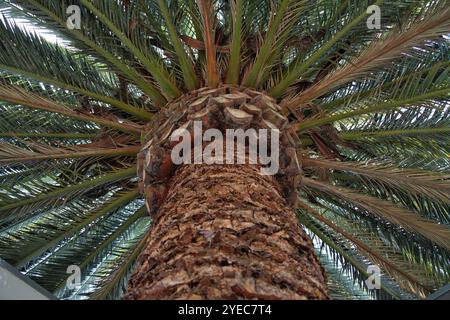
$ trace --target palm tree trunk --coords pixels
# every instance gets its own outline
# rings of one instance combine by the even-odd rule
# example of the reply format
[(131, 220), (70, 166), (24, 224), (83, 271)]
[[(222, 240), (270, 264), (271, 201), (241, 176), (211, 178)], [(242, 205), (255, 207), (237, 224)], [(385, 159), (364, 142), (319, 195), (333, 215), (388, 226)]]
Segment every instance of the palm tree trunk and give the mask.
[(282, 195), (281, 187), (273, 176), (262, 176), (257, 165), (184, 165), (179, 167), (169, 182), (165, 200), (157, 212), (148, 242), (137, 263), (136, 270), (129, 284), (125, 299), (327, 299), (328, 295), (322, 268), (319, 264), (311, 241), (300, 227), (295, 213), (287, 204)]

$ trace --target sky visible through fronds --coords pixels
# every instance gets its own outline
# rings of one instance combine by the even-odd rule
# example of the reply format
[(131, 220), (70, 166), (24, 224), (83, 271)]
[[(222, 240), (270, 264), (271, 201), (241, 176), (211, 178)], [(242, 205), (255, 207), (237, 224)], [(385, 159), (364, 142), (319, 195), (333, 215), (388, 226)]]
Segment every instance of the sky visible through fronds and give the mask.
[[(299, 220), (312, 236), (328, 275), (332, 297), (390, 299), (424, 298), (449, 281), (450, 218), (449, 199), (450, 144), (449, 107), (450, 85), (450, 9), (448, 1), (436, 0), (367, 1), (317, 0), (251, 0), (170, 0), (76, 0), (72, 1), (28, 0), (1, 0), (0, 30), (0, 256), (58, 297), (67, 299), (118, 298), (122, 294), (151, 222), (137, 187), (136, 156), (140, 149), (143, 129), (167, 104), (198, 88), (228, 85), (264, 92), (276, 100), (299, 139), (304, 177), (299, 191)], [(370, 264), (379, 266), (383, 275), (380, 289), (368, 290), (366, 281)], [(81, 14), (80, 29), (67, 28), (68, 5), (78, 5)], [(70, 264), (81, 269), (81, 287), (71, 289), (66, 286)], [(380, 10), (379, 26), (370, 25), (374, 12), (366, 9), (373, 5)]]

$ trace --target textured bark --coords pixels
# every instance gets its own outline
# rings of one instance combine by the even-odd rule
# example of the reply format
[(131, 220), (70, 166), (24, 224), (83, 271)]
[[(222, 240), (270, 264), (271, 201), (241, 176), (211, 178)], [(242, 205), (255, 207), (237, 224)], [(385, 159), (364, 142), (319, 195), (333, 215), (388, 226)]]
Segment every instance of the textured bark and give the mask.
[[(317, 261), (311, 242), (300, 227), (294, 210), (302, 177), (301, 160), (296, 151), (299, 142), (289, 126), (288, 119), (280, 113), (281, 109), (273, 98), (259, 92), (232, 86), (223, 86), (215, 89), (203, 88), (192, 92), (170, 103), (144, 130), (142, 149), (138, 156), (138, 173), (140, 189), (145, 196), (147, 209), (154, 221), (146, 248), (139, 258), (135, 273), (130, 281), (126, 299), (323, 299), (328, 298), (323, 272)], [(278, 130), (280, 134), (279, 170), (272, 176), (262, 176), (259, 165), (183, 165), (177, 168), (172, 161), (171, 152), (174, 145), (169, 137), (174, 130), (182, 128), (190, 133), (191, 139), (202, 134), (193, 128), (193, 121), (201, 121), (203, 129), (214, 128), (224, 133), (229, 128)]]
[(323, 271), (314, 252), (312, 242), (300, 227), (295, 213), (287, 204), (283, 197), (281, 188), (274, 176), (261, 176), (257, 165), (185, 165), (178, 168), (168, 184), (168, 191), (164, 202), (156, 214), (147, 246), (138, 260), (136, 270), (129, 284), (125, 299), (328, 299)]

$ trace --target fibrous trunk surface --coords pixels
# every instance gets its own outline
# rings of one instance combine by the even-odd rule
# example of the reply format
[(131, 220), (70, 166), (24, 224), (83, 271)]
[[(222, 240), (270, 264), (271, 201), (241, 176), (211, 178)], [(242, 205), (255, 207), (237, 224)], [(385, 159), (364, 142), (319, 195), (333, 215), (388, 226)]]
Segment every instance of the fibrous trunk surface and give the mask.
[[(161, 112), (158, 119), (152, 121), (143, 136), (143, 147), (138, 157), (138, 172), (140, 188), (146, 199), (146, 205), (153, 218), (153, 225), (146, 248), (138, 260), (136, 270), (129, 284), (125, 299), (328, 299), (323, 271), (318, 262), (311, 241), (300, 227), (294, 210), (302, 172), (297, 150), (298, 142), (279, 106), (269, 96), (251, 90), (232, 87), (222, 87), (217, 89), (200, 89), (174, 101)], [(172, 131), (182, 128), (186, 129), (193, 137), (197, 135), (193, 124), (201, 120), (203, 130), (215, 128), (224, 133), (229, 128), (277, 130), (280, 134), (279, 153), (279, 171), (274, 175), (261, 175), (261, 164), (183, 164), (177, 167), (172, 162), (171, 151), (174, 145), (170, 138)]]
[(138, 262), (135, 274), (129, 284), (127, 299), (307, 299), (323, 299), (328, 297), (322, 270), (318, 263), (311, 241), (300, 227), (295, 212), (288, 207), (273, 176), (261, 176), (257, 166), (245, 165), (187, 165), (178, 169), (170, 184), (169, 192), (155, 219), (148, 243)]

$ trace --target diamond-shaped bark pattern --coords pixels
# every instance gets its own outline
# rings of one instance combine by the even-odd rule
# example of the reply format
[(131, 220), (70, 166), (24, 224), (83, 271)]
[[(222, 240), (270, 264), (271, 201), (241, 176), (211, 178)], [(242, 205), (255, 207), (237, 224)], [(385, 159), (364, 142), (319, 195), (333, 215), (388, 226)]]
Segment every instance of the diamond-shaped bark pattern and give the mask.
[(301, 180), (301, 164), (296, 151), (299, 142), (296, 134), (289, 127), (287, 118), (281, 113), (281, 109), (272, 98), (262, 93), (248, 89), (242, 89), (235, 87), (229, 86), (216, 89), (203, 88), (190, 93), (174, 101), (163, 110), (156, 120), (151, 122), (143, 137), (144, 145), (138, 157), (138, 173), (141, 191), (146, 195), (148, 209), (151, 214), (155, 214), (165, 198), (167, 183), (174, 173), (175, 169), (171, 159), (171, 153), (174, 143), (170, 141), (170, 136), (175, 130), (180, 128), (187, 129), (193, 138), (193, 121), (202, 121), (203, 131), (211, 128), (215, 128), (225, 131), (225, 129), (251, 128), (258, 129), (280, 129), (280, 169), (276, 176), (283, 188), (283, 194), (291, 206), (295, 206), (297, 196), (296, 191)]
[[(259, 92), (231, 87), (222, 87), (218, 89), (201, 89), (174, 101), (164, 109), (144, 135), (143, 149), (139, 155), (139, 170), (140, 186), (145, 195), (147, 206), (154, 220), (148, 242), (138, 261), (135, 273), (130, 282), (126, 299), (324, 299), (328, 297), (323, 271), (318, 262), (311, 241), (300, 227), (294, 210), (297, 188), (301, 180), (301, 162), (296, 153), (298, 141), (295, 134), (291, 133), (287, 120), (274, 100)], [(216, 128), (223, 130), (227, 128), (280, 128), (280, 171), (273, 176), (260, 175), (260, 165), (219, 165), (193, 164), (174, 166), (170, 156), (173, 145), (170, 141), (171, 132), (179, 128), (192, 129), (192, 120), (202, 119), (203, 129)]]

